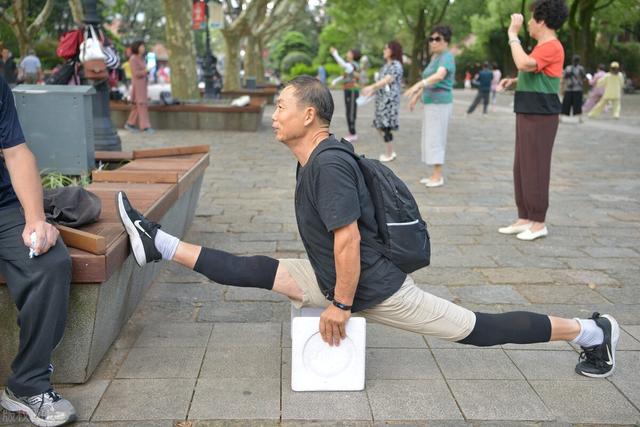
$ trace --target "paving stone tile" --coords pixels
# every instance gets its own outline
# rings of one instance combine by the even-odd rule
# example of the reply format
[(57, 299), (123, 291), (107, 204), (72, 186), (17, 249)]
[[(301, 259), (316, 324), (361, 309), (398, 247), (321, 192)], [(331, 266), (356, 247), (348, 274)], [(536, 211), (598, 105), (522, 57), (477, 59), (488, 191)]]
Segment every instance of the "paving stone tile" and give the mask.
[(217, 323), (215, 324), (209, 345), (209, 348), (241, 347), (245, 346), (250, 347), (262, 346), (267, 347), (279, 347), (281, 340), (281, 323)]
[(503, 344), (502, 348), (506, 350), (529, 350), (552, 351), (573, 351), (575, 350), (568, 342), (564, 341), (553, 341), (549, 342), (528, 344)]
[(485, 275), (490, 282), (497, 284), (510, 284), (533, 283), (549, 283), (553, 282), (551, 272), (544, 269), (530, 267), (528, 268), (486, 268), (478, 269), (478, 271)]
[(193, 421), (193, 424), (189, 426), (185, 426), (177, 425), (174, 427), (279, 427), (282, 425), (279, 421), (274, 419), (275, 420), (199, 420)]
[(636, 340), (640, 342), (640, 325), (622, 325), (622, 328), (630, 335)]
[(175, 301), (187, 303), (209, 301), (218, 301), (222, 300), (223, 294), (223, 287), (213, 282), (203, 283), (168, 283), (156, 282), (150, 288), (145, 296), (145, 300), (152, 301), (164, 301), (171, 302)]
[(632, 249), (628, 248), (612, 247), (588, 247), (580, 249), (585, 252), (589, 255), (595, 258), (627, 258), (640, 257), (640, 253), (637, 252)]
[(574, 369), (578, 361), (578, 354), (574, 352), (562, 351), (544, 351), (524, 349), (522, 350), (506, 350), (508, 355), (525, 377), (529, 380), (568, 380), (575, 381), (584, 380), (588, 381), (592, 379), (576, 374)]
[(523, 377), (506, 355), (502, 349), (472, 348), (468, 347), (464, 349), (432, 349), (433, 353), (438, 365), (447, 380), (454, 379), (522, 379)]
[(640, 423), (640, 412), (632, 406), (612, 384), (606, 381), (529, 381), (538, 394), (547, 406), (559, 420), (575, 423), (612, 424), (635, 424)]
[(612, 383), (621, 391), (628, 400), (636, 406), (636, 408), (640, 407), (640, 387), (637, 386), (640, 382), (640, 352), (636, 351), (616, 351), (616, 363), (615, 372), (607, 379)]
[(406, 421), (415, 420), (451, 420), (462, 419), (462, 415), (444, 380), (436, 379), (432, 380), (373, 380), (367, 382), (367, 392), (374, 420), (402, 420)]
[(290, 379), (285, 379), (282, 384), (282, 420), (338, 420), (342, 421), (349, 420), (372, 420), (372, 415), (366, 391), (344, 392), (294, 392), (291, 388)]
[(136, 378), (149, 379), (154, 378), (158, 379), (173, 378), (197, 378), (200, 370), (205, 351), (204, 347), (181, 348), (163, 347), (142, 347), (131, 349), (127, 357), (115, 377), (121, 379)]
[(516, 420), (539, 421), (550, 420), (554, 418), (545, 405), (525, 380), (449, 380), (448, 383), (458, 404), (467, 420)]
[(442, 375), (429, 350), (425, 349), (368, 349), (366, 355), (366, 379), (373, 379), (398, 380), (409, 379), (417, 380), (426, 379), (442, 379)]
[(55, 390), (72, 403), (76, 410), (79, 421), (86, 421), (90, 419), (107, 388), (109, 384), (109, 380), (100, 380), (90, 379), (87, 383), (78, 385), (68, 385), (59, 387)]
[(226, 346), (222, 347), (208, 347), (200, 374), (200, 378), (242, 379), (254, 378), (252, 379), (265, 379), (280, 378), (281, 360), (281, 352), (279, 347), (250, 346), (233, 347)]
[(450, 287), (451, 292), (456, 295), (463, 305), (467, 303), (492, 304), (526, 304), (527, 302), (512, 286), (486, 285), (487, 286), (480, 285), (476, 286)]
[(258, 381), (251, 379), (199, 378), (189, 413), (189, 419), (235, 419), (250, 420), (254, 419), (265, 420), (273, 419), (277, 420), (280, 416), (280, 379), (268, 378), (262, 378)]
[(554, 303), (567, 304), (606, 304), (607, 302), (601, 295), (584, 285), (566, 285), (560, 286), (554, 285), (550, 286), (544, 285), (522, 285), (515, 288), (530, 302), (536, 304)]
[(239, 241), (262, 241), (267, 242), (276, 241), (280, 242), (297, 241), (301, 241), (297, 233), (289, 232), (266, 232), (262, 231), (254, 232), (250, 232), (245, 230), (245, 231), (238, 233), (235, 235)]
[(93, 416), (93, 421), (147, 420), (185, 419), (195, 384), (196, 379), (127, 379), (125, 380), (113, 380), (104, 395)]
[(617, 285), (618, 281), (601, 271), (583, 270), (558, 270), (556, 271), (552, 271), (551, 274), (555, 282), (566, 284), (582, 284), (589, 285), (587, 284), (604, 285)]
[(72, 425), (75, 427), (131, 427), (133, 424), (136, 427), (175, 427), (175, 420), (135, 420), (133, 421), (116, 422), (112, 421), (104, 422), (81, 422)]
[(200, 305), (206, 303), (176, 301), (143, 301), (138, 307), (132, 317), (133, 321), (148, 324), (160, 322), (192, 322), (194, 321)]
[(235, 241), (231, 242), (221, 242), (215, 245), (216, 249), (239, 255), (252, 255), (256, 253), (266, 253), (275, 252), (276, 248), (276, 242), (246, 242)]
[(426, 349), (427, 345), (422, 335), (402, 330), (388, 326), (371, 322), (367, 322), (367, 331), (366, 342), (367, 348), (417, 348)]
[(640, 269), (634, 268), (627, 268), (625, 269), (620, 269), (612, 270), (610, 274), (621, 284), (625, 286), (633, 285), (634, 286), (640, 286)]
[(290, 303), (260, 302), (225, 302), (223, 303), (204, 303), (198, 313), (198, 321), (203, 322), (280, 322), (290, 320)]
[(488, 284), (487, 278), (480, 273), (470, 268), (455, 268), (430, 266), (412, 273), (411, 276), (417, 284), (436, 285), (469, 285)]
[(210, 337), (213, 325), (209, 324), (190, 322), (186, 323), (166, 322), (160, 322), (146, 325), (135, 344), (135, 347), (170, 347), (177, 348), (200, 347), (206, 347)]
[(189, 283), (208, 282), (208, 279), (201, 274), (175, 263), (167, 263), (162, 264), (162, 269), (159, 273), (156, 282), (163, 283)]
[(130, 350), (129, 348), (123, 349), (116, 348), (112, 346), (100, 362), (91, 376), (91, 379), (98, 380), (109, 380), (114, 378), (128, 354)]
[(280, 294), (275, 293), (275, 292), (263, 289), (227, 286), (224, 295), (225, 301), (237, 301), (241, 302), (258, 301), (283, 302), (289, 302), (288, 298)]
[(595, 289), (608, 300), (617, 304), (640, 304), (640, 286), (635, 285), (624, 285), (620, 286), (600, 286)]
[(619, 270), (631, 268), (638, 268), (640, 265), (640, 260), (637, 258), (604, 258), (583, 257), (579, 258), (557, 258), (564, 262), (572, 269), (579, 269), (583, 270), (587, 269), (602, 270)]
[(431, 294), (450, 301), (455, 301), (456, 298), (451, 292), (447, 286), (439, 285), (416, 285), (421, 289)]

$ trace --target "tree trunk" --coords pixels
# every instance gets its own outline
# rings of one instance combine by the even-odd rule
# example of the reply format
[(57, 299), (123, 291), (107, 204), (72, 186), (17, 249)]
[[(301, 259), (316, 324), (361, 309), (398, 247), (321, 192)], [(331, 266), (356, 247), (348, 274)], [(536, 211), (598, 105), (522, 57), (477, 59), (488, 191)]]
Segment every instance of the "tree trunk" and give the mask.
[(172, 96), (179, 99), (200, 99), (197, 80), (196, 65), (195, 40), (191, 22), (191, 10), (192, 4), (190, 0), (164, 0), (165, 14), (167, 19), (166, 30), (166, 41), (169, 54), (169, 61), (171, 72), (171, 80)]
[(245, 58), (245, 77), (249, 77), (258, 78), (258, 63), (262, 60), (260, 56), (257, 45), (258, 45), (257, 38), (251, 35), (246, 38), (247, 41), (245, 51), (246, 51)]
[(258, 60), (256, 65), (257, 75), (257, 83), (262, 84), (266, 83), (265, 75), (264, 60), (262, 53), (264, 49), (263, 48), (264, 44), (261, 39), (257, 39), (256, 48), (258, 55), (259, 60)]
[(82, 24), (84, 17), (81, 1), (82, 0), (68, 0), (69, 6), (71, 10), (74, 22), (78, 25)]
[(426, 39), (425, 28), (426, 20), (424, 7), (421, 5), (418, 12), (418, 21), (413, 29), (412, 28), (414, 37), (411, 56), (412, 60), (409, 70), (408, 83), (412, 85), (418, 80), (421, 74), (422, 60), (422, 52), (424, 49), (425, 37)]
[(224, 79), (224, 90), (237, 90), (241, 88), (239, 72), (240, 68), (239, 57), (241, 36), (235, 32), (222, 30), (225, 41), (225, 56)]
[(0, 19), (8, 23), (14, 33), (19, 45), (20, 56), (24, 57), (33, 46), (36, 37), (46, 22), (53, 8), (53, 0), (46, 0), (45, 4), (33, 22), (29, 26), (27, 20), (27, 4), (22, 0), (12, 0), (12, 13), (8, 13), (4, 7), (0, 7)]

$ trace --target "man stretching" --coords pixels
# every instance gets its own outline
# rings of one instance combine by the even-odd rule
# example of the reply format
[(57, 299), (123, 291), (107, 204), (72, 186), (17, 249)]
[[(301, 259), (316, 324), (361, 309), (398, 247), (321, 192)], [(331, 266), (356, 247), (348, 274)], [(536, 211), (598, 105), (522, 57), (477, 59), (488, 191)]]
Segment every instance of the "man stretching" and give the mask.
[(229, 253), (184, 242), (162, 231), (159, 225), (148, 220), (133, 208), (123, 192), (117, 194), (118, 212), (129, 236), (134, 257), (140, 266), (163, 259), (173, 261), (202, 274), (219, 284), (267, 289), (286, 296), (298, 307), (307, 306), (324, 307), (319, 326), (322, 339), (330, 345), (338, 345), (345, 336), (345, 326), (352, 313), (357, 312), (372, 321), (421, 334), (475, 346), (489, 346), (510, 343), (522, 344), (562, 340), (579, 344), (583, 350), (575, 372), (590, 377), (608, 377), (615, 368), (615, 350), (619, 335), (619, 326), (612, 316), (596, 313), (589, 319), (567, 319), (522, 311), (496, 314), (474, 312), (419, 289), (411, 277), (369, 246), (361, 243), (377, 237), (377, 227), (373, 205), (357, 162), (348, 153), (338, 150), (319, 151), (325, 146), (340, 144), (328, 131), (334, 107), (330, 91), (313, 77), (301, 76), (289, 82), (280, 95), (272, 120), (276, 138), (290, 149), (298, 162), (295, 208), (298, 228), (309, 259), (275, 259), (264, 256), (239, 257)]

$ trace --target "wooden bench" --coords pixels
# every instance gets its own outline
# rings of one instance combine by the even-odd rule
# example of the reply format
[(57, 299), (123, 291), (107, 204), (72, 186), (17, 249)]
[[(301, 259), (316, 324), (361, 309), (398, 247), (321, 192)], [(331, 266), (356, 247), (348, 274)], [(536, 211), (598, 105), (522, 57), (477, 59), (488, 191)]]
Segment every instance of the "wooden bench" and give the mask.
[[(136, 308), (145, 290), (152, 282), (159, 269), (159, 263), (154, 263), (139, 269), (129, 249), (128, 239), (116, 211), (115, 198), (117, 191), (125, 191), (134, 206), (152, 220), (162, 223), (164, 230), (182, 238), (193, 220), (204, 173), (209, 163), (208, 145), (187, 148), (149, 150), (127, 153), (96, 153), (97, 158), (103, 160), (114, 157), (131, 158), (131, 162), (114, 171), (94, 171), (92, 184), (86, 187), (102, 200), (101, 218), (98, 222), (77, 229), (61, 228), (61, 234), (69, 249), (72, 261), (72, 282), (68, 318), (63, 341), (54, 354), (54, 381), (64, 383), (81, 383), (87, 380)], [(6, 380), (10, 371), (10, 364), (18, 349), (18, 329), (16, 325), (17, 312), (5, 285), (0, 285), (0, 375), (0, 381)], [(178, 153), (170, 157), (159, 157), (168, 153)]]
[[(236, 107), (229, 105), (229, 100), (219, 100), (215, 103), (166, 105), (154, 104), (149, 104), (149, 116), (152, 127), (159, 129), (215, 130), (248, 131), (254, 132), (259, 129), (267, 99), (262, 97), (251, 97), (250, 104), (244, 107)], [(110, 101), (111, 118), (114, 125), (119, 128), (123, 127), (132, 108), (131, 104), (118, 101)]]

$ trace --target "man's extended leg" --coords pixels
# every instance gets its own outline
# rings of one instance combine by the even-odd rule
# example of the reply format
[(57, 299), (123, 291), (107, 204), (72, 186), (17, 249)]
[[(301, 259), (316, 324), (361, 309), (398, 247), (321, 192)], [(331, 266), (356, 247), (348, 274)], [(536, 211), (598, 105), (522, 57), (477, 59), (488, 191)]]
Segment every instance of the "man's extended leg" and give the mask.
[(159, 225), (150, 221), (132, 207), (126, 196), (123, 192), (119, 192), (116, 199), (119, 215), (128, 234), (135, 259), (140, 266), (163, 259), (176, 262), (188, 268), (203, 274), (211, 280), (224, 285), (261, 288), (274, 291), (297, 301), (302, 301), (302, 291), (285, 267), (281, 265), (278, 260), (264, 256), (251, 256), (241, 257), (219, 250), (206, 248), (181, 241), (177, 238), (161, 231)]

